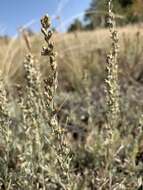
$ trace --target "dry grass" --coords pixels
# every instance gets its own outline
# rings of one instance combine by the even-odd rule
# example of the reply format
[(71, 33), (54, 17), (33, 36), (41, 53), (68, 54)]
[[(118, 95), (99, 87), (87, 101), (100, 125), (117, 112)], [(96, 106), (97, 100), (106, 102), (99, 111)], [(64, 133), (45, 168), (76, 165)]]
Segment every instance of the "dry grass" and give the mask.
[[(143, 125), (142, 116), (143, 100), (142, 96), (143, 90), (142, 84), (143, 80), (143, 68), (142, 64), (143, 58), (143, 39), (142, 26), (129, 26), (117, 29), (119, 33), (119, 42), (120, 50), (118, 60), (114, 51), (117, 44), (113, 38), (113, 45), (109, 37), (110, 33), (107, 29), (98, 29), (97, 31), (66, 34), (54, 33), (52, 38), (56, 45), (51, 44), (51, 37), (46, 32), (46, 30), (50, 31), (49, 26), (42, 25), (43, 33), (46, 38), (44, 51), (43, 54), (47, 56), (41, 57), (41, 49), (43, 42), (43, 35), (34, 35), (30, 37), (21, 35), (17, 38), (11, 39), (8, 43), (2, 42), (0, 53), (0, 65), (2, 72), (2, 77), (0, 81), (0, 106), (1, 118), (0, 133), (1, 137), (0, 152), (0, 189), (19, 190), (33, 189), (54, 190), (58, 189), (71, 190), (105, 190), (109, 189), (114, 190), (118, 189), (127, 190), (138, 190), (142, 189), (143, 143)], [(106, 58), (112, 44), (113, 46), (111, 53), (115, 60), (107, 60), (115, 66), (118, 64), (119, 80), (114, 82), (113, 78), (116, 80), (117, 69), (114, 74), (116, 66), (112, 69), (110, 63), (108, 66), (108, 72), (111, 68), (111, 72), (106, 73)], [(106, 130), (111, 118), (115, 120), (114, 129), (112, 131), (112, 144), (108, 136), (109, 143), (107, 148), (107, 141)], [(109, 98), (108, 103), (114, 98), (112, 104), (115, 109), (117, 102), (119, 111), (110, 109), (110, 113), (107, 117), (107, 110), (112, 107), (110, 104), (106, 104), (106, 95)], [(120, 85), (119, 100), (115, 97), (118, 86), (115, 87), (112, 94), (113, 85)], [(107, 78), (109, 83), (113, 83), (107, 87), (108, 94), (105, 93), (105, 80)], [(55, 49), (58, 53), (57, 57), (58, 71), (55, 60)], [(115, 111), (116, 119), (111, 117)], [(27, 53), (28, 55), (23, 64), (24, 57)], [(57, 89), (57, 71), (59, 82)]]
[[(71, 34), (65, 34), (55, 33), (53, 38), (55, 43), (57, 53), (58, 53), (57, 59), (59, 64), (60, 74), (61, 77), (67, 76), (66, 80), (74, 84), (77, 82), (75, 81), (71, 81), (78, 77), (82, 75), (82, 70), (87, 67), (95, 74), (98, 70), (100, 73), (100, 67), (104, 68), (105, 58), (109, 48), (110, 47), (109, 34), (108, 30), (104, 29), (98, 29), (97, 31), (89, 32), (83, 32)], [(22, 36), (17, 39), (13, 39), (7, 44), (3, 44), (0, 51), (1, 59), (1, 67), (4, 73), (10, 77), (14, 82), (22, 76), (20, 71), (21, 69), (22, 61), (24, 56), (28, 51), (26, 46), (25, 41)], [(120, 63), (126, 65), (131, 56), (134, 58), (130, 61), (130, 65), (127, 65), (127, 71), (129, 66), (133, 66), (133, 62), (135, 58), (136, 44), (138, 43), (139, 51), (141, 51), (142, 45), (142, 28), (138, 26), (129, 26), (122, 28), (118, 28), (119, 37), (120, 55), (120, 59), (124, 59), (125, 55), (125, 63)], [(40, 48), (42, 44), (42, 37), (38, 35), (33, 35), (35, 36), (30, 37), (30, 41), (32, 48), (32, 53), (37, 57), (35, 58), (40, 59)], [(45, 65), (46, 59), (39, 60), (42, 64), (40, 65)], [(137, 41), (137, 34), (139, 34), (139, 43)], [(132, 55), (132, 50), (134, 52)], [(104, 72), (104, 69), (101, 70)], [(76, 80), (80, 80), (79, 78)]]

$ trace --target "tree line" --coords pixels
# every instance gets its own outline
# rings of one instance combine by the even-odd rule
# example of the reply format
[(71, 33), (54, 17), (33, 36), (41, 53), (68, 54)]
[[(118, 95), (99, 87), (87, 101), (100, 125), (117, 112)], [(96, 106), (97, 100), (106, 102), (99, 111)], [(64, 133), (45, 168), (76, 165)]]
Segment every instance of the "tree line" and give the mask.
[[(74, 22), (69, 26), (68, 31), (70, 32), (80, 30), (93, 30), (99, 27), (106, 27), (106, 21), (108, 13), (107, 12), (107, 0), (91, 0), (91, 2), (88, 9), (85, 11), (84, 18), (82, 21), (79, 19), (78, 18), (74, 20)], [(143, 0), (113, 0), (113, 8), (115, 15), (116, 20), (118, 20), (118, 25), (122, 26), (127, 24), (134, 23), (142, 22), (143, 20)]]

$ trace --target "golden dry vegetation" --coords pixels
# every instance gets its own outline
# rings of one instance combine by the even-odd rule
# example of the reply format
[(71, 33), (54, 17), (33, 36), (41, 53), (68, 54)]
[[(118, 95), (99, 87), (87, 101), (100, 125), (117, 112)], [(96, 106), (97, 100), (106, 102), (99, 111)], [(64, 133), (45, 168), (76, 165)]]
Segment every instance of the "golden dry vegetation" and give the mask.
[[(16, 38), (12, 38), (7, 41), (1, 39), (0, 58), (0, 66), (2, 74), (0, 85), (1, 136), (2, 142), (0, 146), (0, 188), (3, 190), (31, 190), (35, 189), (52, 190), (109, 190), (141, 190), (143, 181), (142, 177), (143, 171), (142, 167), (143, 165), (143, 117), (142, 113), (143, 109), (142, 87), (143, 79), (143, 26), (139, 26), (135, 25), (122, 28), (117, 28), (119, 35), (119, 42), (111, 41), (110, 36), (113, 31), (109, 32), (108, 29), (98, 29), (92, 32), (58, 33), (54, 33), (52, 37), (54, 45), (49, 41), (51, 37), (47, 37), (45, 44), (51, 49), (45, 49), (44, 52), (45, 57), (41, 56), (41, 48), (43, 44), (43, 35), (37, 34), (30, 36), (26, 34), (20, 33)], [(110, 51), (112, 44), (120, 46), (117, 60), (106, 58)], [(113, 111), (117, 117), (115, 127), (109, 128), (114, 124), (110, 122), (116, 119), (112, 117)], [(118, 66), (118, 70), (111, 65), (114, 60)], [(113, 98), (118, 89), (118, 100)], [(57, 65), (55, 65), (55, 50), (57, 53)], [(58, 84), (57, 93), (55, 93), (57, 85), (57, 70), (58, 72)], [(111, 109), (110, 99), (112, 102), (114, 110)], [(118, 71), (118, 78), (116, 78), (115, 70)], [(112, 49), (110, 56), (115, 56)], [(118, 80), (114, 84), (114, 77)], [(109, 94), (108, 104), (106, 99)], [(28, 58), (24, 58), (28, 53)], [(4, 128), (7, 124), (8, 128)]]

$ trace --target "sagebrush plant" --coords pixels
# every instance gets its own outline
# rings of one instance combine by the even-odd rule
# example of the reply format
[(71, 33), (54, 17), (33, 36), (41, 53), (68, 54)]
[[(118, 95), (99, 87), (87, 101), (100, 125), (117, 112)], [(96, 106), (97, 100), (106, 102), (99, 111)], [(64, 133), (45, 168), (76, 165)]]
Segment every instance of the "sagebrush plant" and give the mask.
[[(10, 128), (11, 126), (11, 119), (9, 114), (8, 101), (7, 94), (6, 85), (4, 82), (4, 81), (1, 71), (0, 74), (0, 117), (0, 132), (1, 146), (3, 150), (2, 151), (2, 155), (1, 172), (0, 181), (5, 182), (5, 185), (8, 189), (11, 180), (10, 177), (9, 167), (10, 157), (10, 153), (12, 140), (11, 135), (12, 137), (12, 132)], [(1, 184), (0, 185), (1, 188)]]
[[(30, 54), (29, 54), (24, 62), (24, 67), (26, 83), (26, 92), (22, 108), (23, 116), (23, 121), (25, 129), (24, 129), (26, 137), (26, 141), (29, 142), (29, 143), (25, 149), (31, 156), (31, 158), (29, 164), (31, 164), (31, 173), (36, 179), (37, 170), (41, 170), (43, 175), (43, 168), (44, 161), (42, 148), (43, 140), (43, 127), (45, 123), (42, 113), (43, 108), (42, 99), (41, 89), (42, 91), (41, 76), (38, 67), (35, 66), (35, 61), (34, 57)], [(30, 136), (29, 134), (30, 131)]]
[[(133, 83), (133, 79), (119, 77), (119, 70), (118, 66), (121, 61), (118, 57), (119, 56), (128, 61), (133, 57), (128, 52), (132, 52), (131, 43), (126, 43), (125, 48), (129, 48), (129, 51), (118, 54), (120, 40), (119, 42), (113, 11), (112, 1), (108, 0), (108, 22), (110, 31), (112, 46), (109, 55), (106, 57), (110, 42), (104, 43), (101, 34), (106, 36), (106, 30), (95, 31), (96, 35), (92, 37), (87, 32), (75, 35), (69, 34), (64, 34), (67, 38), (69, 42), (69, 48), (67, 41), (61, 42), (54, 44), (53, 39), (57, 40), (61, 39), (62, 34), (54, 34), (51, 29), (51, 22), (49, 16), (45, 15), (41, 20), (41, 31), (44, 38), (45, 44), (39, 57), (42, 42), (39, 42), (39, 36), (29, 38), (27, 34), (23, 36), (28, 52), (21, 66), (22, 72), (18, 73), (19, 77), (22, 73), (23, 79), (13, 84), (10, 80), (5, 80), (4, 74), (1, 70), (0, 77), (0, 190), (91, 190), (106, 190), (110, 189), (115, 190), (119, 189), (126, 190), (139, 190), (143, 188), (142, 170), (143, 156), (143, 134), (142, 130), (143, 124), (143, 117), (140, 108), (143, 102), (137, 101), (143, 92), (141, 85), (136, 85), (137, 81)], [(77, 47), (75, 52), (72, 46), (75, 42), (84, 49)], [(6, 55), (5, 61), (8, 61), (8, 55)], [(135, 59), (139, 53), (135, 52)], [(108, 47), (103, 48), (103, 43)], [(55, 54), (58, 49), (59, 55)], [(11, 52), (13, 58), (15, 53)], [(106, 95), (104, 92), (106, 84)], [(22, 49), (22, 56), (25, 52)], [(16, 50), (20, 47), (16, 45)], [(140, 51), (138, 46), (136, 51)], [(17, 57), (16, 62), (20, 62)], [(104, 68), (102, 63), (106, 63)], [(70, 48), (70, 54), (67, 53)], [(105, 77), (107, 80), (103, 83)], [(81, 34), (82, 38), (78, 39)], [(124, 58), (128, 56), (128, 60)], [(11, 59), (8, 63), (12, 63)], [(62, 93), (60, 88), (62, 85)], [(138, 38), (136, 43), (139, 43)]]
[[(41, 20), (42, 27), (41, 30), (43, 34), (47, 45), (46, 47), (44, 46), (42, 51), (42, 55), (45, 56), (49, 56), (50, 67), (51, 69), (50, 75), (49, 77), (44, 79), (44, 98), (46, 106), (45, 109), (48, 110), (48, 118), (47, 122), (48, 122), (51, 129), (51, 135), (47, 137), (49, 137), (51, 149), (51, 159), (53, 154), (55, 161), (55, 173), (52, 174), (55, 179), (59, 185), (60, 186), (64, 189), (69, 189), (68, 186), (70, 186), (70, 182), (72, 184), (70, 180), (69, 168), (70, 160), (69, 153), (70, 155), (70, 150), (66, 145), (64, 141), (63, 135), (64, 133), (64, 129), (60, 127), (59, 123), (58, 125), (57, 114), (58, 108), (56, 107), (54, 97), (55, 99), (55, 94), (58, 84), (57, 78), (58, 76), (57, 66), (56, 59), (56, 54), (54, 48), (54, 44), (51, 39), (52, 35), (52, 31), (50, 30), (51, 22), (49, 17), (48, 16), (44, 16)], [(51, 169), (54, 170), (54, 168)]]
[[(57, 110), (54, 98), (57, 87), (57, 73), (56, 54), (54, 51), (54, 45), (51, 40), (52, 32), (50, 29), (50, 18), (46, 16), (41, 19), (42, 30), (41, 29), (48, 47), (42, 49), (42, 56), (48, 56), (49, 60), (46, 61), (49, 62), (51, 69), (50, 75), (45, 79), (42, 78), (39, 65), (37, 64), (37, 60), (30, 52), (27, 56), (23, 64), (24, 72), (25, 88), (17, 84), (15, 89), (17, 96), (16, 101), (19, 108), (20, 121), (18, 131), (14, 134), (12, 123), (12, 119), (9, 113), (9, 104), (8, 93), (3, 79), (0, 80), (0, 97), (1, 105), (0, 103), (1, 113), (1, 145), (4, 150), (2, 155), (3, 161), (0, 175), (1, 183), (1, 188), (8, 189), (49, 189), (56, 188), (69, 189), (71, 183), (69, 180), (70, 176), (69, 171), (69, 167), (71, 158), (69, 156), (70, 150), (65, 144), (63, 136), (64, 130), (59, 125), (57, 119)], [(17, 135), (14, 143), (10, 137), (15, 135)], [(11, 148), (12, 142), (15, 146), (13, 152), (11, 152), (12, 146)], [(11, 158), (15, 152), (15, 158)], [(16, 144), (16, 142), (21, 144)]]
[(107, 75), (106, 84), (107, 88), (106, 93), (107, 91), (107, 97), (108, 113), (107, 117), (108, 123), (112, 129), (117, 126), (117, 124), (119, 116), (120, 109), (119, 106), (119, 93), (118, 68), (118, 60), (119, 42), (118, 33), (115, 27), (115, 17), (113, 12), (112, 11), (112, 0), (108, 2), (108, 13), (109, 11), (108, 18), (108, 23), (111, 36), (112, 44), (112, 48), (110, 53), (107, 57)]

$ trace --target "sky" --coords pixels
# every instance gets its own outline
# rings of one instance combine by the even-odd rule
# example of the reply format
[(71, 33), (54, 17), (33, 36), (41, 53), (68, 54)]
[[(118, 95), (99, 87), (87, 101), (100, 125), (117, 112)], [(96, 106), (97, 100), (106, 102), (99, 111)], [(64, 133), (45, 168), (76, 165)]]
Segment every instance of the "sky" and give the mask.
[[(38, 32), (40, 29), (40, 19), (43, 15), (48, 13), (51, 17), (53, 21), (53, 25), (55, 28), (56, 26), (58, 31), (65, 31), (72, 21), (77, 17), (81, 19), (85, 10), (89, 7), (91, 0), (0, 0), (0, 35), (4, 35), (6, 34), (12, 36), (16, 35), (18, 28), (23, 27), (31, 27), (34, 31)], [(55, 18), (60, 15), (60, 21)]]

